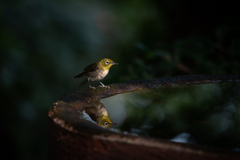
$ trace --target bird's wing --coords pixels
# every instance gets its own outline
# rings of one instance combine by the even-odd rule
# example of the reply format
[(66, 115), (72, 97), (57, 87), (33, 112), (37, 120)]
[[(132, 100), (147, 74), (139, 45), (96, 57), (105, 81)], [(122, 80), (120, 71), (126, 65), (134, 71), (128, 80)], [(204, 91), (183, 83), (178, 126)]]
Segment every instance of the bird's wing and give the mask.
[(95, 62), (95, 63), (88, 65), (85, 69), (84, 67), (84, 72), (86, 72), (86, 73), (94, 71), (98, 69), (98, 65), (97, 67), (98, 62)]
[(89, 65), (85, 68), (83, 69), (85, 70), (81, 73), (75, 76), (74, 78), (81, 78), (85, 76), (87, 76), (88, 73), (94, 71), (98, 69), (98, 65), (97, 67), (98, 62), (95, 62), (95, 63)]

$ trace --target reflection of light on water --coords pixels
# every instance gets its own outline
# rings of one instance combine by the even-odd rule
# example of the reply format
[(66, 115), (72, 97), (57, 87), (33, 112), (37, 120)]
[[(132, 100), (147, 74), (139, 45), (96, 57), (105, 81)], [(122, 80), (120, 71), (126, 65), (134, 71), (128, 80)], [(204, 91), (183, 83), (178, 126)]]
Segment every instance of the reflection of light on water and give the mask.
[(125, 101), (122, 95), (123, 94), (120, 94), (109, 98), (101, 99), (101, 103), (103, 103), (103, 104), (108, 111), (110, 119), (114, 122), (118, 124), (115, 125), (120, 125), (122, 124), (126, 117), (126, 112), (124, 107)]
[(211, 81), (214, 83), (218, 83), (222, 81), (220, 80), (216, 80), (218, 81)]
[(194, 139), (193, 141), (191, 138), (191, 135), (188, 133), (184, 132), (182, 133), (181, 133), (176, 136), (172, 139), (171, 140), (171, 141), (181, 143), (196, 143)]
[(126, 109), (125, 111), (126, 102), (130, 103), (136, 107), (144, 107), (148, 106), (151, 101), (152, 101), (153, 97), (149, 98), (150, 97), (140, 97), (134, 93), (130, 92), (131, 93), (128, 93), (116, 95), (112, 97), (101, 99), (101, 101), (109, 112), (109, 116), (112, 120), (112, 121), (117, 123), (117, 126), (121, 125), (126, 118)]
[(172, 139), (170, 140), (174, 142), (184, 143), (188, 143), (188, 139), (190, 138), (190, 134), (188, 133), (182, 133), (178, 135)]
[(126, 101), (127, 101), (132, 104), (134, 104), (135, 107), (145, 107), (149, 105), (149, 104), (153, 99), (153, 97), (147, 97), (146, 95), (144, 96), (143, 97), (144, 93), (143, 91), (142, 94), (140, 94), (132, 93), (132, 92), (130, 93), (123, 94), (123, 96), (125, 100)]
[(79, 111), (78, 112), (80, 113), (79, 116), (80, 119), (83, 119), (91, 122), (97, 124), (97, 122), (93, 121), (89, 115), (84, 111), (86, 110), (81, 111), (83, 112)]
[(149, 137), (149, 136), (148, 132), (143, 131), (145, 130), (135, 128), (131, 128), (130, 132), (132, 136), (133, 135), (134, 135), (138, 136), (139, 134), (143, 135), (147, 137)]
[(114, 132), (122, 133), (121, 132), (119, 129), (110, 127), (111, 128), (107, 128), (110, 130)]
[(125, 131), (118, 130), (120, 129), (109, 127), (111, 128), (107, 128), (110, 130), (114, 132), (120, 133), (128, 135), (139, 136), (137, 135), (139, 134)]

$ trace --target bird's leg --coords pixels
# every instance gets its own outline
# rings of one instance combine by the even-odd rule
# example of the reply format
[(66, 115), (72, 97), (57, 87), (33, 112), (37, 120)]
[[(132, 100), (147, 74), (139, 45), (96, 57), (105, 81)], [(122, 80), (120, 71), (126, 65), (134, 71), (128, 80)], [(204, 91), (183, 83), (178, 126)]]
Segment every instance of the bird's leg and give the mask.
[(93, 87), (90, 85), (90, 81), (88, 77), (88, 83), (90, 88), (95, 89), (95, 87)]
[(106, 86), (101, 82), (100, 81), (98, 82), (102, 85), (99, 85), (99, 87), (110, 88), (109, 86)]

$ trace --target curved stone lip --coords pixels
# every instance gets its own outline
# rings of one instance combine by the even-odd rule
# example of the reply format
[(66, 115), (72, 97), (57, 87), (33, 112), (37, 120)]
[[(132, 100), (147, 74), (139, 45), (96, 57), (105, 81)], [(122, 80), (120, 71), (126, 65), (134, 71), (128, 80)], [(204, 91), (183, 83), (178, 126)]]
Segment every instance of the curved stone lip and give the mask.
[(49, 117), (53, 119), (56, 123), (65, 128), (69, 130), (73, 130), (77, 131), (79, 125), (91, 128), (97, 129), (98, 131), (111, 132), (110, 130), (102, 128), (91, 123), (84, 122), (80, 124), (79, 120), (73, 120), (78, 123), (73, 124), (69, 122), (73, 119), (67, 119), (66, 116), (62, 118), (62, 114), (58, 111), (65, 107), (68, 110), (69, 114), (78, 114), (76, 109), (83, 107), (88, 103), (92, 101), (98, 101), (103, 98), (114, 96), (114, 95), (129, 92), (140, 90), (149, 89), (155, 88), (163, 86), (188, 85), (204, 84), (213, 83), (236, 82), (240, 82), (240, 74), (233, 74), (229, 75), (195, 75), (177, 76), (173, 77), (161, 78), (146, 80), (138, 80), (109, 85), (111, 88), (102, 88), (81, 90), (74, 93), (68, 94), (62, 97), (55, 103), (54, 103), (49, 112)]
[[(147, 80), (139, 80), (114, 84), (109, 85), (111, 89), (100, 88), (94, 89), (89, 89), (78, 91), (74, 93), (68, 94), (62, 97), (55, 103), (54, 103), (49, 112), (50, 123), (59, 126), (64, 130), (70, 131), (75, 134), (90, 134), (95, 139), (117, 143), (124, 143), (134, 145), (140, 145), (157, 148), (165, 150), (165, 149), (172, 150), (179, 152), (185, 152), (198, 155), (209, 155), (214, 158), (222, 156), (227, 157), (235, 155), (240, 158), (240, 153), (229, 150), (218, 148), (207, 147), (202, 145), (181, 143), (173, 142), (156, 138), (150, 138), (128, 134), (119, 133), (108, 129), (103, 128), (95, 124), (79, 119), (77, 115), (78, 114), (77, 109), (82, 107), (91, 101), (95, 101), (118, 94), (140, 90), (149, 89), (164, 86), (187, 85), (206, 84), (211, 83), (240, 82), (240, 74), (236, 74), (234, 75), (192, 75), (162, 78)], [(73, 115), (76, 116), (65, 116), (62, 112)]]
[(137, 80), (108, 85), (111, 88), (103, 88), (99, 87), (95, 89), (91, 89), (81, 90), (71, 94), (68, 94), (60, 98), (59, 101), (69, 102), (80, 101), (88, 101), (92, 100), (93, 101), (123, 93), (135, 91), (139, 90), (155, 88), (163, 86), (185, 85), (205, 84), (212, 83), (236, 82), (240, 82), (240, 74), (233, 74), (229, 75), (193, 75), (179, 76), (163, 78), (159, 78), (147, 80)]
[[(162, 78), (146, 80), (138, 80), (109, 85), (110, 89), (105, 88), (89, 89), (78, 91), (74, 93), (68, 94), (60, 98), (52, 107), (49, 112), (49, 117), (54, 118), (59, 118), (58, 116), (56, 117), (56, 109), (60, 104), (61, 106), (62, 107), (66, 106), (70, 110), (78, 107), (82, 107), (91, 101), (95, 101), (99, 100), (103, 98), (114, 96), (114, 95), (129, 92), (140, 90), (149, 89), (155, 88), (163, 86), (186, 85), (206, 84), (211, 83), (237, 82), (240, 82), (240, 74), (234, 74), (230, 75), (193, 75), (181, 76)], [(63, 122), (60, 123), (60, 120), (58, 120), (61, 125), (63, 128)]]

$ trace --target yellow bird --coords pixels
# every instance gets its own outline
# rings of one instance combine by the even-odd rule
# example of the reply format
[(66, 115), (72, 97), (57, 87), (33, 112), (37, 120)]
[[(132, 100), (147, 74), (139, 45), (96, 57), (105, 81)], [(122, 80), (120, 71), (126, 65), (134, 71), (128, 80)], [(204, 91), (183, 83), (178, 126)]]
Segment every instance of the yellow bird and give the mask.
[(93, 89), (95, 89), (95, 87), (93, 87), (90, 85), (90, 81), (98, 81), (100, 82), (101, 85), (99, 87), (111, 88), (108, 86), (106, 86), (101, 82), (100, 81), (101, 80), (109, 73), (109, 70), (112, 65), (116, 65), (119, 63), (116, 63), (113, 61), (107, 58), (104, 58), (99, 61), (89, 65), (85, 68), (83, 72), (75, 76), (74, 78), (84, 78), (82, 77), (87, 76), (88, 78), (89, 87)]
[(111, 125), (115, 125), (117, 123), (112, 122), (108, 116), (109, 115), (105, 116), (98, 117), (97, 122), (98, 125), (105, 128), (109, 128)]
[(105, 128), (109, 128), (111, 125), (115, 125), (117, 123), (112, 122), (110, 118), (109, 117), (108, 111), (107, 110), (103, 104), (99, 101), (93, 101), (89, 103), (87, 103), (87, 105), (82, 109), (86, 111), (84, 112), (89, 115), (89, 116), (93, 121), (97, 122), (98, 125)]

